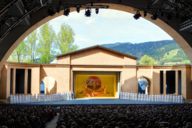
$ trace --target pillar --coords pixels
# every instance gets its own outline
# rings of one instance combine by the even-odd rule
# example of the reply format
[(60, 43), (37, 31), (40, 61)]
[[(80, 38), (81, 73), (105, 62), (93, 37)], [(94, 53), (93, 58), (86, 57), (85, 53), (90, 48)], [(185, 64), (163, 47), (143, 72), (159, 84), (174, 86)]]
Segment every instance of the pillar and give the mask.
[(13, 81), (12, 94), (15, 95), (16, 89), (16, 70), (17, 69), (13, 68)]
[(6, 97), (7, 99), (10, 95), (10, 73), (11, 69), (9, 68), (7, 68), (6, 81), (6, 93), (5, 91), (6, 95)]
[(25, 69), (25, 73), (24, 76), (25, 74), (24, 79), (24, 94), (27, 95), (28, 94), (27, 90), (28, 92), (28, 69)]

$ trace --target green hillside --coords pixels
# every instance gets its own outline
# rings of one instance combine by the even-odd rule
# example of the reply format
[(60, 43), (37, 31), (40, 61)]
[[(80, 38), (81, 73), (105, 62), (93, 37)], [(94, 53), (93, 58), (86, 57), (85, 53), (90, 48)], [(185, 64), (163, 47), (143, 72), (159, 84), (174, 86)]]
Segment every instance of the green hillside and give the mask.
[(190, 62), (188, 58), (181, 48), (179, 47), (175, 41), (171, 40), (165, 40), (161, 41), (147, 42), (134, 44), (132, 43), (121, 43), (105, 44), (102, 46), (116, 50), (123, 53), (130, 54), (137, 57), (139, 62), (141, 57), (145, 55), (147, 55), (155, 59), (156, 60), (158, 65), (165, 65), (184, 64), (190, 64)]

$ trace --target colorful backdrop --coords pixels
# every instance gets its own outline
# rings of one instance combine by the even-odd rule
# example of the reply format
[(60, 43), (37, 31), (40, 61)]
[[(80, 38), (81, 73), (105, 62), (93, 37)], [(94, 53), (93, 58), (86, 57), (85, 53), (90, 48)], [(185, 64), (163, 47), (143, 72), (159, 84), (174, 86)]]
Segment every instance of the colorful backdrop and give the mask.
[(75, 73), (74, 78), (74, 88), (75, 98), (79, 98), (94, 97), (115, 97), (117, 91), (118, 75), (117, 73), (107, 73), (89, 72), (81, 72), (79, 73)]

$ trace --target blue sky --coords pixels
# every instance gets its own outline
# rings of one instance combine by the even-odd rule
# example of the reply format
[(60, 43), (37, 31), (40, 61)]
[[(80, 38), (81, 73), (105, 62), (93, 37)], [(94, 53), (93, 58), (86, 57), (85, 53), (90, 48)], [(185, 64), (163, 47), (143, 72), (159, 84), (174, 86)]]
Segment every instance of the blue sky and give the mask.
[(75, 44), (76, 44), (81, 48), (88, 47), (94, 45), (111, 43), (120, 42), (126, 42), (137, 43), (149, 41), (167, 40), (171, 40), (172, 38), (165, 32), (160, 28), (152, 23), (142, 18), (138, 20), (133, 19), (133, 14), (131, 14), (126, 12), (108, 9), (99, 9), (99, 15), (95, 14), (95, 10), (92, 10), (92, 16), (90, 17), (85, 17), (84, 14), (85, 11), (83, 10), (82, 9), (80, 13), (75, 12), (71, 12), (69, 16), (68, 17), (64, 16), (61, 16), (49, 21), (55, 31), (58, 32), (60, 25), (64, 23), (70, 25), (74, 31), (75, 35)]

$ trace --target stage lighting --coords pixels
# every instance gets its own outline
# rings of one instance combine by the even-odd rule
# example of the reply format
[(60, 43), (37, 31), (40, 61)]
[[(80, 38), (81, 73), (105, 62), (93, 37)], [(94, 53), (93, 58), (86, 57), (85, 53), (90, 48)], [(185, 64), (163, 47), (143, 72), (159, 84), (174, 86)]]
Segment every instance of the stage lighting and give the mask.
[(134, 16), (133, 15), (134, 19), (138, 20), (136, 19), (138, 19), (142, 16), (141, 15), (139, 11), (138, 10)]
[(80, 6), (76, 6), (76, 10), (78, 14), (80, 11)]
[(89, 8), (85, 10), (85, 15), (86, 17), (90, 17), (91, 15), (91, 10)]
[(99, 12), (99, 8), (96, 8), (95, 11), (96, 14), (100, 13)]
[(158, 15), (156, 13), (152, 15), (151, 18), (152, 20), (156, 20), (158, 17)]
[(70, 12), (70, 10), (71, 9), (68, 8), (64, 9), (64, 11), (63, 15), (68, 16)]

